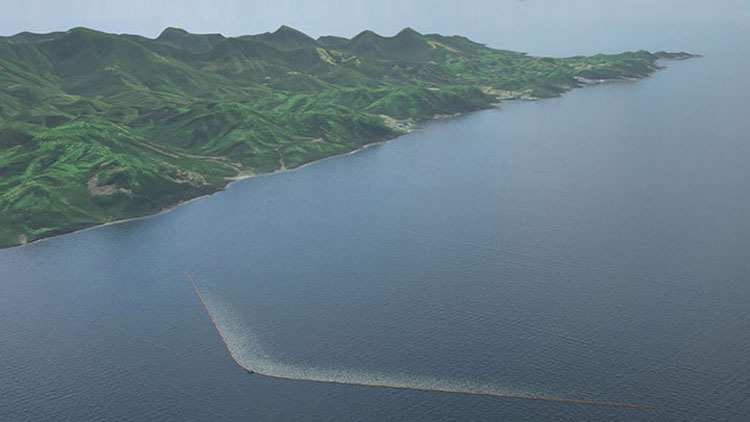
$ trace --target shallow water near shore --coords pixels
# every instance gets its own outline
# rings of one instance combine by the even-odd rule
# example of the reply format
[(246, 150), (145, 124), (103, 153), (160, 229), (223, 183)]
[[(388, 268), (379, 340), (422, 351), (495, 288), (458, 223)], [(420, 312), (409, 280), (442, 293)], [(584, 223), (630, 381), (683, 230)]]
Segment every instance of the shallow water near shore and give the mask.
[[(743, 420), (750, 412), (750, 281), (750, 152), (749, 87), (741, 79), (748, 69), (747, 52), (703, 47), (704, 59), (664, 63), (668, 68), (645, 80), (586, 87), (549, 101), (505, 103), (504, 108), (429, 122), (405, 137), (294, 171), (235, 182), (228, 190), (155, 217), (99, 228), (0, 252), (0, 420), (531, 420), (596, 421)], [(400, 382), (490, 386), (507, 392), (654, 405), (649, 411), (275, 380), (249, 375), (234, 364), (190, 286), (186, 273), (193, 274), (235, 351), (245, 360), (288, 375), (345, 376), (361, 381), (372, 377)]]

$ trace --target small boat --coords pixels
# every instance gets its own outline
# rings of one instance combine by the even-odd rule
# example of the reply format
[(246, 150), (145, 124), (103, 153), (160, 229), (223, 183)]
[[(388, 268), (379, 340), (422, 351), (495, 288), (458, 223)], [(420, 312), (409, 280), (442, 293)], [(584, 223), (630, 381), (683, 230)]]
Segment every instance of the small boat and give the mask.
[(255, 373), (253, 370), (247, 370), (248, 374), (252, 374), (251, 375)]

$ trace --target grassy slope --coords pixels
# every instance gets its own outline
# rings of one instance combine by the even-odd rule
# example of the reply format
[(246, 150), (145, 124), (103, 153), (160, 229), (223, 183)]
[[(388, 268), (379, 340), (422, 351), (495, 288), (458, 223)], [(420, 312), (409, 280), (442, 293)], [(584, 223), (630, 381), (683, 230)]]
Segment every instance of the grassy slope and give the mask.
[(559, 59), (530, 57), (524, 54), (491, 49), (464, 38), (420, 34), (408, 28), (391, 38), (366, 31), (353, 38), (323, 37), (317, 41), (292, 28), (284, 27), (275, 32), (229, 39), (217, 34), (199, 35), (169, 27), (157, 40), (131, 35), (113, 35), (80, 28), (49, 34), (24, 33), (0, 39), (0, 248), (109, 221), (154, 213), (177, 202), (224, 188), (230, 176), (292, 168), (314, 160), (352, 150), (370, 142), (398, 135), (401, 131), (382, 118), (417, 119), (490, 107), (501, 98), (539, 98), (555, 96), (589, 81), (644, 77), (654, 71), (656, 58), (682, 58), (688, 55), (640, 52)]

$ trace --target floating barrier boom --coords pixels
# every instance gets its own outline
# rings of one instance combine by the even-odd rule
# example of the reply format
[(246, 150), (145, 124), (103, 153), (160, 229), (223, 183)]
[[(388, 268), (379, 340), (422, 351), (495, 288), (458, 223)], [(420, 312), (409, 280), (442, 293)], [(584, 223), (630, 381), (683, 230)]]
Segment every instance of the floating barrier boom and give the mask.
[(526, 395), (518, 394), (485, 392), (465, 390), (396, 385), (345, 381), (341, 380), (327, 380), (276, 375), (257, 371), (242, 364), (236, 356), (213, 316), (203, 296), (191, 275), (187, 274), (189, 280), (203, 307), (234, 362), (240, 367), (249, 373), (269, 378), (293, 381), (300, 381), (354, 386), (371, 387), (430, 392), (460, 394), (478, 396), (554, 402), (617, 407), (643, 409), (652, 409), (654, 406), (614, 402), (600, 401)]

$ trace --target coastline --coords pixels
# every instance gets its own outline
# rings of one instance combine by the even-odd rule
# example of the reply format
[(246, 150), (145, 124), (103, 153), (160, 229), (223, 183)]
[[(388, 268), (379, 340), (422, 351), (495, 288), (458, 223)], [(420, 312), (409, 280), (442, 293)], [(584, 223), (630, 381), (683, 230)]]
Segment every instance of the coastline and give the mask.
[[(177, 202), (155, 213), (121, 219), (103, 223), (93, 223), (89, 226), (56, 233), (30, 241), (6, 246), (0, 246), (0, 251), (13, 248), (17, 248), (66, 235), (74, 234), (88, 230), (155, 217), (165, 214), (181, 206), (219, 193), (227, 189), (232, 183), (248, 179), (278, 174), (301, 169), (307, 166), (326, 160), (351, 155), (373, 146), (382, 144), (392, 141), (410, 133), (419, 126), (413, 126), (403, 130), (403, 132), (392, 137), (383, 138), (364, 144), (353, 150), (332, 155), (308, 162), (296, 167), (277, 170), (269, 172), (248, 174), (242, 175), (242, 171), (238, 171), (238, 175), (226, 178), (227, 183), (214, 191)], [(505, 98), (496, 97), (498, 101), (487, 107), (468, 110), (450, 114), (436, 114), (427, 119), (415, 120), (417, 123), (454, 118), (470, 113), (492, 109), (501, 109), (502, 103), (506, 101), (540, 101), (548, 98), (527, 97)], [(570, 87), (565, 93), (569, 92), (575, 89), (615, 82), (636, 82), (643, 79), (649, 78), (659, 71), (664, 70), (667, 66), (656, 66), (646, 75), (639, 78), (625, 78), (594, 80), (579, 80), (580, 86)], [(698, 55), (691, 55), (686, 57), (670, 58), (662, 58), (658, 60), (682, 60), (704, 56)]]
[[(220, 188), (209, 193), (196, 196), (192, 198), (180, 201), (161, 210), (155, 213), (140, 216), (132, 217), (101, 223), (93, 223), (92, 225), (68, 231), (61, 232), (22, 243), (6, 246), (0, 246), (0, 251), (24, 247), (63, 236), (70, 235), (94, 229), (135, 221), (152, 218), (168, 213), (182, 206), (198, 200), (206, 198), (220, 193), (224, 191), (232, 184), (236, 182), (254, 178), (265, 177), (298, 170), (311, 165), (327, 160), (347, 156), (364, 150), (370, 147), (393, 141), (411, 133), (416, 128), (411, 128), (404, 132), (392, 137), (381, 139), (362, 145), (355, 149), (338, 154), (332, 155), (308, 162), (296, 167), (262, 173), (256, 173), (226, 178), (227, 183)], [(492, 108), (485, 108), (456, 114), (449, 117), (457, 117), (467, 113), (475, 112), (490, 109)], [(430, 121), (436, 119), (432, 118), (422, 121)]]

